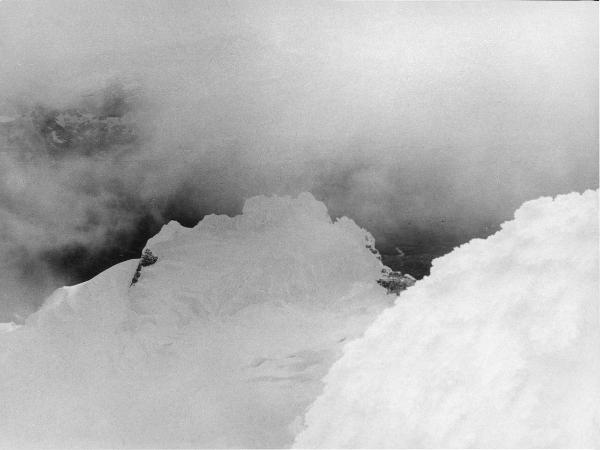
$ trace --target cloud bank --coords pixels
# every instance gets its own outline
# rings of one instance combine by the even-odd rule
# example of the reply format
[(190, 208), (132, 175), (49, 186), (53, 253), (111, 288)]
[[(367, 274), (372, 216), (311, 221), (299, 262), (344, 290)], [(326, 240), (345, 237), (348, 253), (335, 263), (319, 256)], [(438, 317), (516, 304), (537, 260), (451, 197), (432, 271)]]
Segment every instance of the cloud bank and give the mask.
[[(375, 235), (381, 249), (416, 242), (425, 247), (440, 242), (456, 243), (493, 232), (523, 200), (598, 186), (598, 25), (593, 3), (546, 4), (374, 3), (208, 2), (144, 3), (6, 2), (0, 3), (0, 114), (4, 130), (22, 120), (27, 139), (9, 141), (1, 132), (0, 249), (2, 261), (0, 317), (30, 313), (52, 286), (80, 280), (120, 258), (127, 259), (134, 243), (172, 217), (191, 224), (207, 213), (238, 213), (245, 198), (259, 194), (311, 191), (336, 215), (348, 215)], [(82, 141), (68, 148), (55, 125), (57, 114), (70, 109), (97, 117), (114, 114), (133, 131), (132, 141), (94, 145)], [(117, 85), (125, 108), (117, 113), (104, 109)], [(30, 115), (45, 110), (54, 123), (35, 122)]]

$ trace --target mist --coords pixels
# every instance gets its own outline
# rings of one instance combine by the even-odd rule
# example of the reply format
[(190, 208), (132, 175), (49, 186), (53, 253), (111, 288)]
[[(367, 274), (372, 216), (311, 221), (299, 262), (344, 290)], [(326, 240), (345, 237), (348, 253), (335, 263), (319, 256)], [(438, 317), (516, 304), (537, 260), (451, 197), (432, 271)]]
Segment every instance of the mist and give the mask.
[[(118, 261), (138, 257), (145, 240), (171, 218), (191, 226), (208, 213), (238, 214), (245, 198), (259, 194), (292, 194), (310, 190), (336, 216), (347, 215), (371, 232), (383, 254), (396, 248), (419, 248), (420, 253), (440, 253), (472, 238), (490, 235), (524, 200), (598, 187), (598, 20), (593, 2), (522, 3), (354, 2), (61, 2), (0, 2), (0, 296), (0, 320), (18, 320), (35, 310), (52, 288), (85, 280)], [(98, 141), (98, 135), (68, 146), (52, 127), (62, 111), (78, 111), (91, 117), (114, 118), (120, 139)]]

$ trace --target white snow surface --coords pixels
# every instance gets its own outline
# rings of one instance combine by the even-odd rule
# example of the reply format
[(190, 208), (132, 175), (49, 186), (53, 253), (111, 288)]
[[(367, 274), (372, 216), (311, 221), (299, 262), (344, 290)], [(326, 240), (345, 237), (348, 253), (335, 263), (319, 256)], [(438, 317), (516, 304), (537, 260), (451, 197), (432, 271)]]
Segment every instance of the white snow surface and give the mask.
[(192, 230), (171, 222), (146, 245), (159, 258), (156, 264), (143, 268), (139, 282), (129, 287), (139, 261), (124, 261), (83, 284), (57, 289), (23, 326), (8, 324), (0, 326), (0, 447), (138, 447), (148, 448), (201, 447), (290, 447), (302, 421), (304, 411), (323, 389), (321, 380), (348, 340), (356, 338), (392, 300), (376, 282), (383, 265), (364, 245), (373, 238), (347, 217), (332, 222), (324, 205), (305, 193), (295, 198), (259, 196), (246, 201), (242, 216), (207, 216)]
[(307, 412), (304, 428), (295, 439), (296, 447), (409, 448), (427, 447), (534, 448), (599, 447), (600, 366), (598, 260), (598, 192), (587, 191), (526, 202), (515, 214), (514, 220), (504, 223), (500, 231), (485, 240), (475, 239), (434, 262), (431, 274), (404, 292), (393, 307), (382, 313), (361, 338), (347, 345), (342, 358), (335, 363), (326, 377), (324, 391)]

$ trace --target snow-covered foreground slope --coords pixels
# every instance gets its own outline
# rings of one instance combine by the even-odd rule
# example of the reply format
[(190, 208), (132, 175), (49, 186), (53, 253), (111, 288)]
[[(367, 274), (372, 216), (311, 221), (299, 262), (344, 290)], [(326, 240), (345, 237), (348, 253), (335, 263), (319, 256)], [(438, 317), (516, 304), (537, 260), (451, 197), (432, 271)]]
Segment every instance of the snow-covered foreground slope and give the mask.
[(147, 244), (159, 261), (143, 269), (138, 283), (129, 286), (138, 262), (133, 260), (116, 265), (86, 283), (57, 290), (23, 327), (0, 326), (0, 447), (44, 446), (179, 447), (248, 447), (291, 446), (305, 409), (322, 390), (321, 379), (339, 355), (345, 342), (359, 336), (391, 299), (376, 282), (383, 265), (365, 246), (372, 237), (345, 217), (332, 223), (324, 205), (305, 193), (296, 198), (258, 197), (246, 201), (242, 216), (208, 216), (191, 230), (172, 222)]
[(504, 224), (501, 231), (485, 240), (473, 240), (434, 262), (431, 275), (403, 293), (394, 306), (382, 313), (361, 339), (347, 345), (342, 356), (327, 374), (325, 391), (310, 408), (306, 417), (307, 426), (294, 442), (298, 447), (596, 447), (600, 446), (599, 398), (600, 364), (598, 266), (598, 192), (587, 191), (583, 194), (572, 194), (526, 202), (515, 214), (515, 219)]

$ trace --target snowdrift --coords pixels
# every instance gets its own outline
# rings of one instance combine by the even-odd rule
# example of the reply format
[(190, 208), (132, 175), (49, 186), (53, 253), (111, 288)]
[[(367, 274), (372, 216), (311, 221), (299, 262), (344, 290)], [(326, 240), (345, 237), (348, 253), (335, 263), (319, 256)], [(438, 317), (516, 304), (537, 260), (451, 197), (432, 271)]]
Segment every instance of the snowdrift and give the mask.
[(0, 325), (0, 448), (97, 446), (120, 447), (279, 447), (291, 445), (306, 408), (322, 390), (322, 378), (340, 354), (344, 343), (359, 336), (391, 299), (376, 282), (382, 270), (382, 264), (367, 248), (373, 237), (345, 217), (332, 223), (324, 205), (305, 193), (296, 198), (260, 196), (247, 201), (240, 217), (207, 216), (192, 230), (171, 222), (146, 244), (159, 261), (142, 269), (138, 282), (130, 286), (139, 261), (133, 260), (118, 264), (84, 284), (58, 289), (23, 326)]
[(305, 419), (306, 427), (295, 440), (296, 447), (460, 447), (554, 447), (596, 447), (600, 445), (599, 399), (600, 365), (598, 266), (598, 191), (528, 201), (515, 214), (514, 220), (503, 224), (501, 231), (485, 240), (476, 239), (435, 261), (430, 275), (403, 293), (394, 306), (382, 313), (361, 338), (347, 345), (342, 358), (336, 362), (326, 377), (324, 392), (309, 409)]

